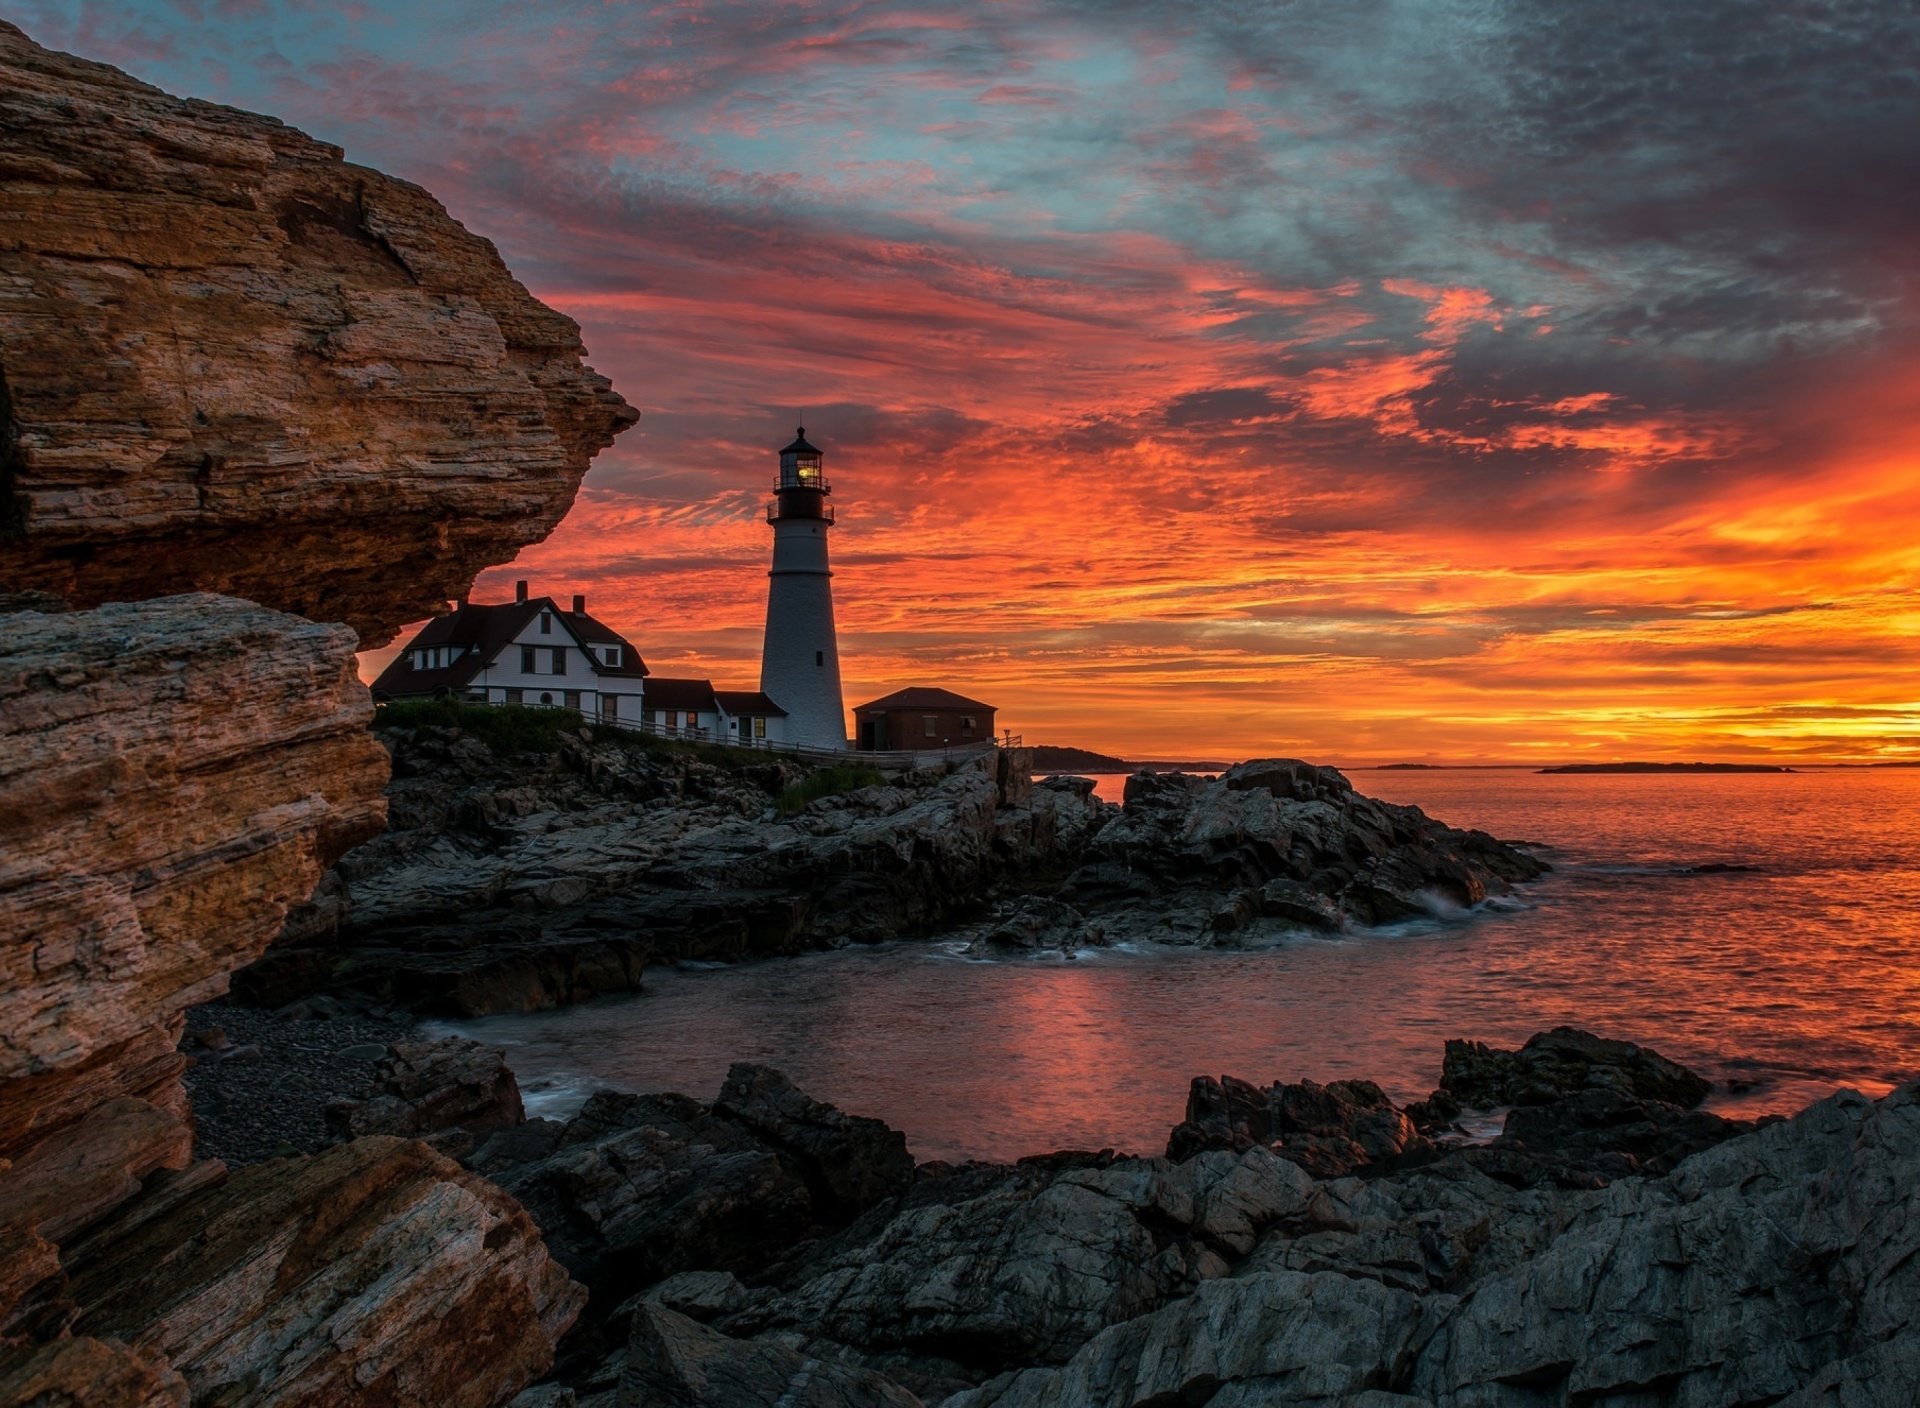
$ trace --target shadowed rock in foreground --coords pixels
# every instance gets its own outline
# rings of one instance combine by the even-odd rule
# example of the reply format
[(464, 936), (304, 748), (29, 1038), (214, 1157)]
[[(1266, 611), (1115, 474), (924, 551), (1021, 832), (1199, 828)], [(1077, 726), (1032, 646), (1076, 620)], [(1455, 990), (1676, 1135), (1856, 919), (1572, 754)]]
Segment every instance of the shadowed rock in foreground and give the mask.
[[(1593, 1177), (1588, 1149), (1464, 1147), (1433, 1129), (1343, 1175), (1315, 1178), (1283, 1147), (1206, 1148), (1178, 1160), (1064, 1152), (1011, 1165), (923, 1165), (909, 1184), (822, 1217), (786, 1215), (758, 1258), (683, 1239), (671, 1264), (650, 1250), (637, 1280), (630, 1252), (603, 1236), (592, 1276), (623, 1281), (624, 1304), (600, 1313), (591, 1342), (578, 1341), (567, 1380), (590, 1408), (790, 1402), (895, 1408), (914, 1401), (956, 1408), (1160, 1408), (1175, 1404), (1404, 1408), (1511, 1408), (1654, 1402), (1718, 1408), (1773, 1402), (1907, 1408), (1920, 1366), (1920, 1181), (1920, 1085), (1872, 1102), (1848, 1092), (1756, 1129), (1722, 1122), (1719, 1136), (1664, 1173)], [(542, 1139), (554, 1148), (525, 1167), (609, 1220), (663, 1229), (677, 1214), (747, 1226), (737, 1147), (687, 1136), (724, 1113), (672, 1097), (628, 1097)], [(1529, 1045), (1597, 1054), (1604, 1075), (1514, 1115), (1582, 1102), (1629, 1071), (1691, 1076), (1655, 1053), (1561, 1029)], [(1394, 1108), (1356, 1088), (1275, 1085), (1291, 1109), (1316, 1092), (1365, 1115)], [(808, 1102), (815, 1159), (845, 1130), (871, 1142), (864, 1124)], [(615, 1147), (674, 1153), (670, 1178), (609, 1158)], [(742, 1066), (730, 1081), (805, 1102), (772, 1072)], [(555, 1155), (571, 1148), (575, 1173), (554, 1183)], [(511, 1164), (508, 1134), (488, 1146), (497, 1164)], [(534, 1199), (536, 1218), (578, 1216)], [(776, 1197), (793, 1206), (798, 1178)]]

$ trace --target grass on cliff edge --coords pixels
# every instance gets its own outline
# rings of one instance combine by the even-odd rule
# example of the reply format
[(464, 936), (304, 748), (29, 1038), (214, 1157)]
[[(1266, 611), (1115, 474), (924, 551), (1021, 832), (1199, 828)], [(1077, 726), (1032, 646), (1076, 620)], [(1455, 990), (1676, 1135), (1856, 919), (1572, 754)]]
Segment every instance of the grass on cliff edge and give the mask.
[(776, 804), (779, 816), (788, 816), (800, 812), (811, 802), (827, 796), (853, 791), (863, 787), (884, 784), (886, 779), (878, 770), (868, 765), (852, 764), (835, 764), (816, 770), (783, 790)]
[[(432, 727), (456, 728), (483, 741), (497, 756), (555, 753), (567, 739), (577, 739), (582, 727), (594, 727), (578, 710), (547, 706), (468, 704), (455, 698), (402, 700), (383, 703), (376, 708), (373, 729)], [(777, 755), (720, 744), (671, 740), (622, 728), (605, 727), (593, 730), (595, 741), (609, 741), (632, 749), (687, 755), (729, 770), (765, 764)]]

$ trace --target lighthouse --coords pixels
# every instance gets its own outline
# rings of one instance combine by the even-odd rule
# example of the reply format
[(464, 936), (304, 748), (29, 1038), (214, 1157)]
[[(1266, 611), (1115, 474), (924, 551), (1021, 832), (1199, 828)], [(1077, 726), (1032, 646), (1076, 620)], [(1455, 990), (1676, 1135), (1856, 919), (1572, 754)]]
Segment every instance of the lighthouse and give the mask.
[(848, 744), (835, 632), (828, 551), (828, 531), (835, 520), (828, 482), (823, 472), (821, 450), (809, 443), (801, 426), (794, 441), (780, 451), (775, 496), (765, 509), (774, 537), (760, 683), (760, 690), (787, 711), (786, 740), (824, 749), (845, 750)]

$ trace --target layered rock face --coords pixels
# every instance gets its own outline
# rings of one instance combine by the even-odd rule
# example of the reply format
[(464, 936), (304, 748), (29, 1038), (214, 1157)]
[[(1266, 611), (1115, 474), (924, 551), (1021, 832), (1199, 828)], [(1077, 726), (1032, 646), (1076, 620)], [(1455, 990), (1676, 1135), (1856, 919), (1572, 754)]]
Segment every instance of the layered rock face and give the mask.
[[(183, 1009), (224, 993), (230, 971), (254, 959), (338, 856), (380, 831), (389, 769), (353, 653), (466, 590), (474, 572), (545, 534), (569, 504), (590, 457), (635, 415), (581, 360), (576, 327), (515, 284), (490, 246), (461, 229), (425, 192), (360, 168), (274, 120), (171, 97), (104, 66), (46, 51), (0, 22), (0, 790), (0, 1400), (51, 1404), (495, 1404), (545, 1369), (582, 1299), (512, 1198), (415, 1141), (364, 1137), (309, 1160), (263, 1164), (230, 1178), (218, 1161), (195, 1162), (178, 1043)], [(410, 1050), (394, 1057), (387, 1098), (490, 1129), (518, 1118), (517, 1096), (483, 1065)]]
[(24, 1159), (35, 1146), (115, 1099), (134, 1099), (177, 1117), (186, 1113), (175, 1049), (183, 1009), (225, 991), (228, 972), (258, 955), (335, 857), (380, 830), (387, 757), (365, 731), (371, 705), (354, 672), (353, 634), (225, 598), (190, 595), (74, 613), (10, 615), (0, 642), (0, 932), (0, 1158)]
[(49, 590), (80, 606), (197, 590), (221, 591), (323, 621), (346, 621), (371, 646), (465, 593), (477, 571), (546, 536), (571, 504), (590, 458), (638, 415), (584, 363), (576, 324), (530, 297), (488, 242), (467, 232), (423, 189), (343, 161), (341, 151), (269, 118), (169, 95), (109, 67), (43, 49), (0, 21), (0, 506), (0, 584)]
[(272, 1006), (321, 988), (457, 1015), (546, 1008), (637, 987), (649, 958), (735, 958), (927, 932), (977, 914), (995, 884), (1065, 871), (1113, 811), (1070, 783), (1030, 785), (1023, 771), (1003, 782), (989, 758), (818, 799), (793, 816), (776, 815), (775, 799), (805, 766), (751, 754), (745, 762), (716, 762), (633, 735), (591, 730), (520, 751), (482, 737), (475, 728), (419, 727), (381, 731), (395, 758), (390, 830), (340, 863), (332, 886), (235, 990), (246, 1000)]

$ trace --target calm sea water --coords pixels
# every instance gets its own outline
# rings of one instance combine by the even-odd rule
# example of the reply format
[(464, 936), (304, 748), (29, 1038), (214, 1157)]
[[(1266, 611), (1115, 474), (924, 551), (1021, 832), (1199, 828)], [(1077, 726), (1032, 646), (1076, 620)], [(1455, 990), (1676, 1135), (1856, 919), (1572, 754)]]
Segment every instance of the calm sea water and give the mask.
[[(1144, 948), (1040, 959), (969, 960), (942, 943), (909, 942), (730, 967), (649, 971), (646, 992), (559, 1012), (480, 1019), (447, 1028), (508, 1047), (534, 1113), (567, 1114), (597, 1085), (713, 1096), (733, 1060), (771, 1061), (816, 1096), (903, 1128), (919, 1158), (1009, 1157), (1066, 1146), (1159, 1152), (1193, 1075), (1229, 1073), (1259, 1082), (1368, 1076), (1407, 1100), (1434, 1086), (1446, 1037), (1510, 1044), (1560, 1022), (1650, 1044), (1722, 1083), (1712, 1103), (1732, 1113), (1792, 1109), (1843, 1084), (1877, 1093), (1920, 1072), (1920, 771), (1813, 771), (1786, 775), (1567, 776), (1488, 770), (1352, 773), (1360, 790), (1543, 847), (1558, 869), (1505, 906), (1332, 939), (1306, 937), (1262, 950)], [(1711, 862), (1755, 868), (1730, 874), (1680, 873)]]

